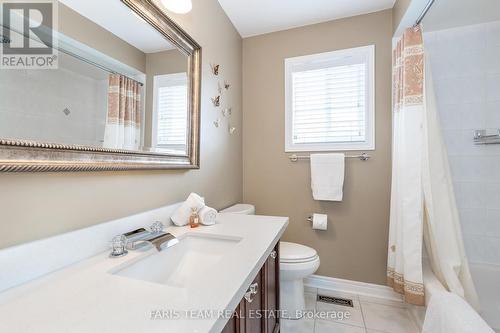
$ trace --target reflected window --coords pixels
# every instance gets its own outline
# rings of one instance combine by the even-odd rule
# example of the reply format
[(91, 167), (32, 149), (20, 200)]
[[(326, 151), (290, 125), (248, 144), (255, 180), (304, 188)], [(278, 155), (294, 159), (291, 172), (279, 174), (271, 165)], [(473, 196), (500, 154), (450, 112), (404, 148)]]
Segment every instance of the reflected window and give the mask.
[(186, 154), (187, 140), (188, 90), (187, 86), (188, 82), (186, 73), (158, 75), (154, 76), (154, 109), (153, 134), (153, 146), (172, 153), (181, 154)]

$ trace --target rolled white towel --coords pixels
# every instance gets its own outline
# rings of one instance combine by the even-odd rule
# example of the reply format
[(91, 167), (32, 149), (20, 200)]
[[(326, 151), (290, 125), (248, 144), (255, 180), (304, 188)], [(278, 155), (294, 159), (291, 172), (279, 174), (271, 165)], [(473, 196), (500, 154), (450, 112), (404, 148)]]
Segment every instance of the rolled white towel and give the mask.
[(206, 225), (214, 225), (216, 222), (217, 215), (217, 211), (213, 208), (206, 206), (199, 211), (200, 221), (201, 219), (201, 224)]
[(188, 197), (173, 214), (171, 217), (173, 223), (178, 226), (186, 226), (189, 222), (189, 218), (192, 212), (192, 208), (196, 208), (198, 212), (205, 206), (204, 199), (195, 193), (191, 193)]

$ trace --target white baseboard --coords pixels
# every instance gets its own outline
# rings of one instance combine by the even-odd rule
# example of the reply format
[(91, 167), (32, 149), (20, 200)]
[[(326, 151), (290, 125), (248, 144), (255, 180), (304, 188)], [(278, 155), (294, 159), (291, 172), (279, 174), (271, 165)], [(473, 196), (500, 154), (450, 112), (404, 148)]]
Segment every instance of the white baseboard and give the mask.
[(355, 294), (359, 295), (384, 299), (397, 302), (403, 302), (403, 297), (399, 294), (392, 290), (392, 288), (386, 286), (361, 282), (316, 275), (312, 275), (305, 279), (304, 282), (305, 286), (313, 288), (324, 289)]

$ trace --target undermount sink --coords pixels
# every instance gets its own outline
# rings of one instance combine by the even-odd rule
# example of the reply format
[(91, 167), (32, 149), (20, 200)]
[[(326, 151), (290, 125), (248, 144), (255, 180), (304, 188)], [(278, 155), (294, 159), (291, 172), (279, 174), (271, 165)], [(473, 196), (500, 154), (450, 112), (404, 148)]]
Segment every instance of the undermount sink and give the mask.
[(146, 257), (141, 257), (130, 263), (126, 263), (111, 273), (116, 275), (141, 280), (167, 285), (174, 287), (185, 287), (198, 279), (215, 264), (222, 260), (226, 255), (231, 253), (233, 247), (242, 239), (228, 237), (188, 233), (179, 238), (180, 242), (176, 245), (158, 252), (154, 252)]

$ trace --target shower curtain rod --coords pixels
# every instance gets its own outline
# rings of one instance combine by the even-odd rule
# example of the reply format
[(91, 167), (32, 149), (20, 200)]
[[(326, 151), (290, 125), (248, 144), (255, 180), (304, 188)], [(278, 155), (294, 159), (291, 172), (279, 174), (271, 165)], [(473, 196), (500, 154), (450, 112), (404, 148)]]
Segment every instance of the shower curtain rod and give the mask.
[(57, 50), (77, 59), (91, 65), (109, 73), (119, 75), (131, 80), (137, 83), (141, 86), (143, 86), (143, 83), (124, 74), (115, 71), (95, 62), (79, 55), (59, 47), (58, 46)]
[(430, 0), (425, 7), (420, 15), (417, 19), (414, 26), (416, 26), (420, 24), (432, 6), (434, 4), (435, 0)]
[[(48, 46), (66, 54), (72, 57), (84, 62), (93, 66), (109, 73), (112, 74), (120, 75), (129, 79), (137, 83), (141, 86), (143, 86), (143, 83), (129, 76), (110, 69), (105, 66), (84, 57), (74, 53), (70, 51), (60, 47), (55, 47), (52, 43), (49, 45), (44, 41)], [(26, 38), (31, 38), (29, 34), (27, 33), (22, 34), (15, 30), (13, 30), (9, 27), (3, 24), (0, 24), (1, 28), (8, 29), (16, 33), (21, 34)]]

